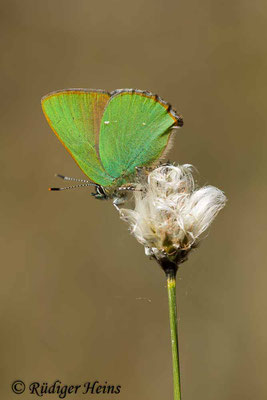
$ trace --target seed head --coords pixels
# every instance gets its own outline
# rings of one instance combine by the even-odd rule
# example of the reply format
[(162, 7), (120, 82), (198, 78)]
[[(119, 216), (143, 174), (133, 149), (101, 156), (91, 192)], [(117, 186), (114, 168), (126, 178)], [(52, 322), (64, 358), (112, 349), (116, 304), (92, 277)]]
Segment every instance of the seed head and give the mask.
[(144, 245), (146, 255), (155, 258), (164, 269), (175, 266), (177, 268), (180, 263), (186, 260), (189, 251), (197, 245), (203, 232), (208, 228), (218, 213), (224, 206), (226, 202), (226, 198), (222, 191), (212, 186), (205, 186), (199, 189), (195, 188), (195, 184), (192, 172), (193, 166), (186, 164), (181, 166), (167, 165), (163, 165), (153, 170), (148, 174), (144, 174), (139, 185), (134, 193), (134, 197), (135, 205), (134, 209), (129, 209), (123, 208), (119, 210), (121, 218), (129, 223), (131, 232), (140, 243)]

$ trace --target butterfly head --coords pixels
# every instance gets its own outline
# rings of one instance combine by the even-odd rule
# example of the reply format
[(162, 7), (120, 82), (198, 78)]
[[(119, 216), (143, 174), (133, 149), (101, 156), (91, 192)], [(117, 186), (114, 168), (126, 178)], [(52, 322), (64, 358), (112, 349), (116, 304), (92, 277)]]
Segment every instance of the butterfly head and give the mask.
[(110, 197), (107, 192), (104, 188), (104, 187), (100, 185), (96, 185), (95, 188), (95, 192), (91, 193), (91, 195), (95, 197), (97, 199), (102, 200), (106, 200), (110, 198)]

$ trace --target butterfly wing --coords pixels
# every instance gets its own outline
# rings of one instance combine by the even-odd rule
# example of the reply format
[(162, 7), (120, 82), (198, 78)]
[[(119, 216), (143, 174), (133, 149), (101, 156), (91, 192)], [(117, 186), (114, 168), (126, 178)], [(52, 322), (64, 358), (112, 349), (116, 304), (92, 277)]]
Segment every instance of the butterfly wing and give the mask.
[(85, 174), (93, 181), (101, 185), (106, 186), (110, 185), (113, 180), (104, 169), (99, 159), (98, 152), (98, 144), (100, 125), (104, 109), (110, 98), (110, 94), (100, 90), (72, 89), (69, 89), (51, 93), (42, 98), (42, 107), (47, 120), (51, 128)]
[(157, 96), (150, 93), (131, 89), (122, 89), (114, 92), (106, 107), (101, 121), (99, 147), (100, 157), (104, 167), (109, 174), (115, 178), (129, 175), (135, 172), (135, 167), (139, 166), (150, 165), (160, 157), (167, 145), (171, 132), (171, 128), (175, 125), (182, 126), (182, 117), (174, 112), (169, 105)]

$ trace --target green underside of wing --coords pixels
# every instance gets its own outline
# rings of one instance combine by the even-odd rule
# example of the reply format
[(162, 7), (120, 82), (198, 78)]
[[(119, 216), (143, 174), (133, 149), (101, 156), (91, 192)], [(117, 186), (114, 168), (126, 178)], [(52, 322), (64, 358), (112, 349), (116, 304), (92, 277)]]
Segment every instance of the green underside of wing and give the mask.
[(160, 103), (153, 97), (135, 93), (122, 93), (111, 98), (104, 112), (101, 123), (100, 132), (99, 149), (100, 157), (104, 167), (108, 174), (115, 178), (122, 176), (127, 176), (135, 172), (135, 167), (150, 165), (158, 159), (167, 145), (170, 134), (170, 129), (175, 122), (168, 112), (166, 107)]
[(110, 97), (107, 93), (89, 91), (67, 90), (46, 96), (42, 101), (42, 106), (46, 117), (50, 126), (85, 174), (93, 181), (101, 185), (106, 186), (111, 185), (114, 179), (107, 173), (100, 162), (97, 151), (98, 145), (98, 137), (100, 128), (100, 124), (104, 109)]

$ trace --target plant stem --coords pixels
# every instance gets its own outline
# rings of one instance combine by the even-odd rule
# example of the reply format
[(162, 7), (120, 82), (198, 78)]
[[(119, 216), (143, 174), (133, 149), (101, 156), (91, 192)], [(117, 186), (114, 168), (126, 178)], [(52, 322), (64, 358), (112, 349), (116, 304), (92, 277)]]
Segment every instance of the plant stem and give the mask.
[(181, 400), (181, 393), (180, 374), (179, 361), (178, 338), (177, 320), (176, 301), (176, 270), (167, 270), (166, 273), (168, 294), (169, 310), (170, 325), (171, 337), (172, 355), (173, 367), (173, 373), (174, 395), (174, 400)]

